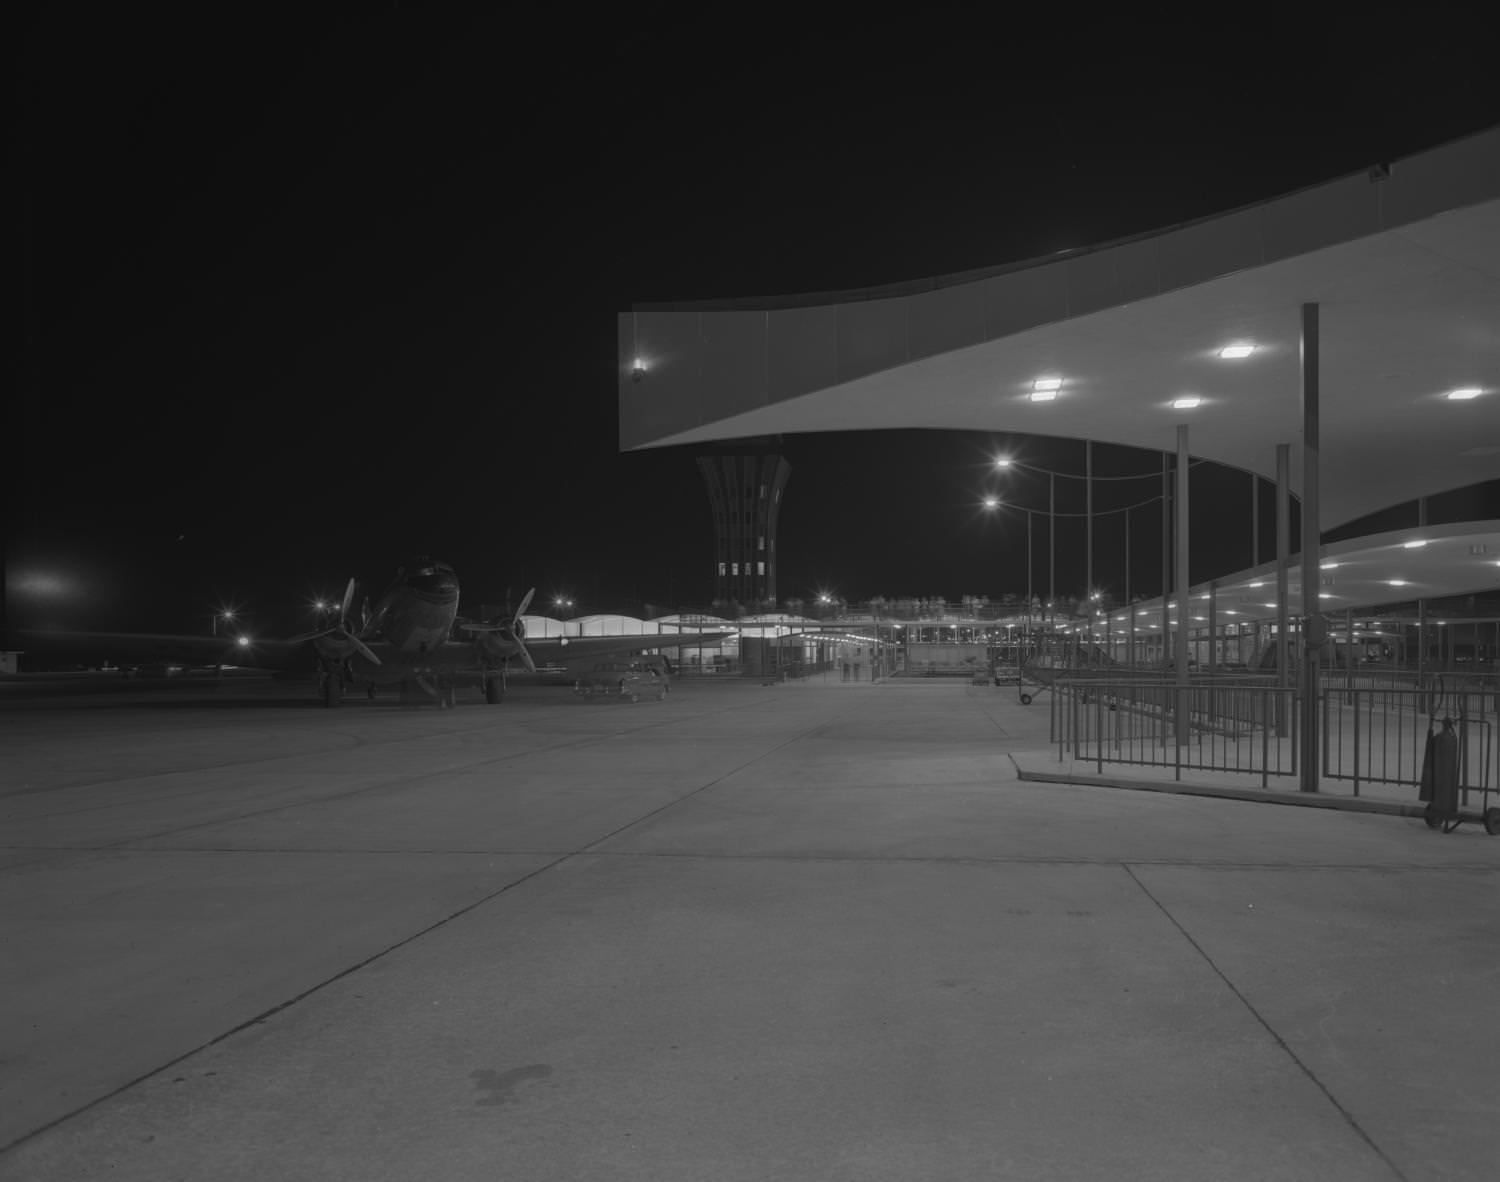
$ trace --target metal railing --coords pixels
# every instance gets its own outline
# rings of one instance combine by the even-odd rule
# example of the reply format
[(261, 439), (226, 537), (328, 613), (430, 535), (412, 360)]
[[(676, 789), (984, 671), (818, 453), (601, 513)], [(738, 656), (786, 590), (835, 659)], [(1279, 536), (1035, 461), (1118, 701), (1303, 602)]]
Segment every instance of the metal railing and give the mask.
[[(1075, 759), (1095, 762), (1101, 774), (1106, 762), (1171, 768), (1177, 780), (1185, 768), (1258, 775), (1264, 788), (1272, 776), (1295, 776), (1300, 735), (1292, 691), (1260, 678), (1198, 679), (1181, 688), (1167, 677), (1124, 679), (1112, 675), (1080, 676), (1059, 676), (1052, 699), (1051, 734), (1061, 760), (1070, 751)], [(1187, 743), (1178, 742), (1178, 719), (1185, 716)]]
[(1325, 683), (1320, 696), (1323, 724), (1321, 761), (1323, 777), (1351, 781), (1353, 794), (1359, 796), (1361, 784), (1419, 784), (1428, 734), (1440, 731), (1444, 718), (1452, 720), (1458, 743), (1458, 768), (1461, 803), (1467, 805), (1470, 791), (1491, 791), (1500, 785), (1500, 751), (1496, 745), (1497, 691), (1480, 681), (1452, 685), (1439, 676), (1423, 687), (1389, 685), (1353, 686)]
[[(1298, 775), (1301, 721), (1295, 692), (1258, 677), (1195, 678), (1185, 687), (1177, 686), (1170, 676), (1123, 678), (1106, 671), (1075, 671), (1056, 676), (1051, 706), (1051, 737), (1060, 757), (1096, 764), (1117, 763), (1170, 768), (1179, 780), (1183, 769), (1252, 774), (1266, 787), (1272, 777)], [(1455, 682), (1437, 676), (1421, 687), (1387, 678), (1357, 680), (1335, 674), (1324, 679), (1319, 690), (1319, 760), (1322, 779), (1348, 782), (1355, 797), (1365, 785), (1420, 785), (1428, 735), (1450, 718), (1457, 738), (1460, 803), (1469, 805), (1469, 793), (1500, 790), (1500, 694), (1483, 678)], [(1179, 742), (1178, 718), (1185, 719), (1184, 743)]]

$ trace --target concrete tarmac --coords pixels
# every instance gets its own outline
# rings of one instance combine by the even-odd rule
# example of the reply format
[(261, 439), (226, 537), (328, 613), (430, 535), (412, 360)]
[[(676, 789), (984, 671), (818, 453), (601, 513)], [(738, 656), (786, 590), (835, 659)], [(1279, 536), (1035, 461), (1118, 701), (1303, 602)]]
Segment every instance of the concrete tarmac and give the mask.
[(1412, 817), (1019, 779), (1012, 753), (1045, 752), (1047, 715), (1004, 690), (939, 681), (762, 684), (679, 682), (665, 702), (587, 704), (558, 688), (517, 691), (499, 708), (469, 699), (450, 711), (351, 700), (334, 712), (269, 683), (0, 698), (0, 1169), (1, 1179), (653, 1179), (1490, 1179), (1500, 1107), (1500, 843), (1472, 824), (1442, 835)]

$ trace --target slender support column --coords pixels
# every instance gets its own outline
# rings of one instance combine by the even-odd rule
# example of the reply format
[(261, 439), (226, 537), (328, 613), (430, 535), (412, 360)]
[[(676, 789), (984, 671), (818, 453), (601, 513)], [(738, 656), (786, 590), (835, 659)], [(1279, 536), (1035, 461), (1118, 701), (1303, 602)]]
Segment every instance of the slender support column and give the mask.
[(1354, 706), (1354, 691), (1355, 657), (1356, 650), (1355, 643), (1355, 627), (1352, 608), (1346, 608), (1346, 643), (1345, 647), (1346, 693), (1347, 705)]
[[(1418, 650), (1417, 667), (1418, 687), (1424, 687), (1427, 647), (1427, 635), (1425, 619), (1425, 600), (1418, 598), (1417, 603), (1417, 618)], [(1418, 528), (1424, 528), (1427, 524), (1427, 497), (1420, 497), (1418, 501)]]
[(1176, 741), (1179, 747), (1189, 743), (1188, 709), (1189, 705), (1188, 631), (1191, 615), (1189, 600), (1189, 493), (1188, 426), (1179, 424), (1177, 431), (1176, 510), (1176, 598), (1178, 621), (1175, 650), (1177, 698), (1176, 713)]
[(1259, 566), (1259, 498), (1260, 477), (1253, 472), (1251, 476), (1252, 488), (1252, 538), (1251, 569)]
[(1033, 595), (1033, 582), (1032, 573), (1033, 557), (1032, 510), (1026, 510), (1027, 526), (1027, 614), (1030, 617)]
[(1056, 521), (1055, 502), (1055, 474), (1049, 473), (1049, 615), (1053, 608), (1055, 600), (1055, 525)]
[(1218, 646), (1218, 632), (1216, 584), (1211, 582), (1209, 588), (1208, 611), (1209, 647), (1207, 657), (1207, 668), (1210, 676), (1217, 674), (1219, 665), (1217, 654)]
[(1290, 729), (1286, 708), (1287, 694), (1290, 684), (1289, 608), (1290, 518), (1290, 444), (1282, 443), (1276, 449), (1277, 484), (1276, 503), (1276, 544), (1277, 548), (1275, 665), (1277, 672), (1277, 738), (1286, 738)]
[(1162, 603), (1161, 614), (1162, 659), (1165, 664), (1170, 628), (1169, 622), (1171, 539), (1171, 504), (1169, 474), (1169, 454), (1164, 452), (1162, 458), (1162, 528), (1161, 591)]
[(1085, 596), (1091, 606), (1094, 591), (1093, 568), (1093, 498), (1092, 469), (1092, 441), (1085, 441), (1086, 523), (1086, 575)]
[(1418, 598), (1417, 605), (1416, 638), (1417, 642), (1417, 681), (1419, 688), (1425, 688), (1425, 669), (1427, 645), (1427, 635), (1425, 615), (1425, 600)]
[(1304, 652), (1302, 683), (1303, 736), (1300, 791), (1313, 793), (1318, 791), (1321, 738), (1319, 730), (1318, 698), (1320, 677), (1320, 654), (1325, 641), (1326, 625), (1319, 609), (1320, 564), (1319, 469), (1320, 429), (1319, 400), (1319, 305), (1309, 302), (1301, 307), (1302, 349), (1303, 487), (1301, 518), (1302, 629)]

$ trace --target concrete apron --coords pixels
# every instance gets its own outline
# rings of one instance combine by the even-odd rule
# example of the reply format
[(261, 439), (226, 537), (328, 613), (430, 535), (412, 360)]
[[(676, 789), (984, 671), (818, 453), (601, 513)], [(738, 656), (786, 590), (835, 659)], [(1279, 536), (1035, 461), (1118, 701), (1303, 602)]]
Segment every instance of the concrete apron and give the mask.
[(4, 751), (32, 769), (4, 812), (12, 869), (0, 877), (7, 1008), (1, 1024), (5, 1178), (903, 1179), (931, 1177), (1118, 1178), (1488, 1178), (1499, 1046), (1488, 1014), (1500, 935), (1496, 850), (1481, 830), (1435, 835), (1416, 820), (1019, 780), (1008, 752), (1045, 747), (1045, 716), (998, 689), (896, 680), (872, 685), (679, 685), (664, 704), (588, 706), (540, 693), (495, 709), (212, 712), (215, 740), (163, 772), (141, 728), (192, 739), (191, 710), (121, 729), (83, 715), (29, 728), (35, 744), (70, 736), (93, 770), (56, 764), (7, 731)]

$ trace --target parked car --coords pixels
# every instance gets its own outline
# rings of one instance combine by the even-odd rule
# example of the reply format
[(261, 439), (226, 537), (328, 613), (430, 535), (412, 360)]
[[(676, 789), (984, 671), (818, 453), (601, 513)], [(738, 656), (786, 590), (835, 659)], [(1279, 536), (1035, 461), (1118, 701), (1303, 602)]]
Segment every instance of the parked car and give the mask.
[(597, 695), (617, 697), (634, 702), (646, 695), (660, 701), (665, 697), (670, 685), (653, 664), (638, 661), (628, 662), (616, 661), (598, 663), (591, 672), (580, 675), (574, 684), (574, 690), (587, 699)]

